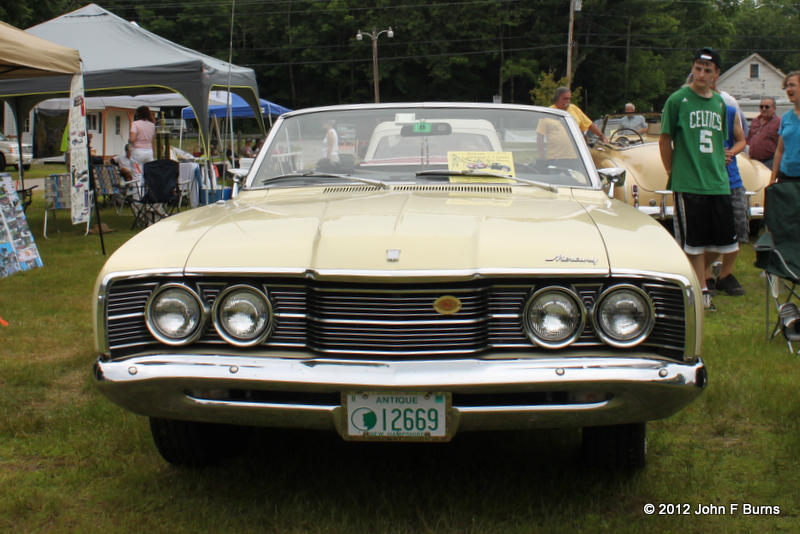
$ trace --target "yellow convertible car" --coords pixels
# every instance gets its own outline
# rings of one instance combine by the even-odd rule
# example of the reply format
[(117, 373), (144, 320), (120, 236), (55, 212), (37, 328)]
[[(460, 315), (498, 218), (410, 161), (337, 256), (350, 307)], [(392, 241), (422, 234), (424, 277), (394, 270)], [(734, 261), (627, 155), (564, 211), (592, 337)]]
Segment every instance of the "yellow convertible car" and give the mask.
[[(622, 169), (596, 170), (577, 124), (561, 110), (509, 104), (408, 103), (336, 106), (293, 111), (279, 118), (233, 199), (168, 217), (137, 234), (111, 256), (96, 281), (94, 300), (96, 360), (93, 373), (99, 390), (120, 406), (149, 418), (152, 436), (163, 459), (176, 465), (201, 466), (220, 461), (236, 447), (249, 426), (325, 429), (353, 441), (448, 441), (463, 432), (565, 427), (583, 429), (582, 459), (596, 466), (630, 469), (645, 465), (647, 422), (673, 415), (691, 403), (706, 386), (706, 369), (700, 356), (703, 313), (701, 289), (684, 253), (656, 220), (608, 196), (608, 189), (619, 181)], [(329, 143), (337, 126), (347, 125), (348, 137)]]
[[(609, 114), (602, 119), (600, 127), (608, 139), (608, 144), (598, 140), (591, 141), (591, 155), (597, 169), (612, 168), (622, 168), (626, 170), (625, 186), (615, 188), (614, 197), (660, 220), (671, 219), (673, 214), (672, 193), (666, 190), (667, 175), (661, 162), (658, 141), (661, 130), (661, 113), (656, 113)], [(744, 152), (737, 156), (738, 167), (748, 196), (751, 234), (757, 233), (763, 218), (764, 190), (770, 180), (770, 170), (760, 162), (749, 158)]]

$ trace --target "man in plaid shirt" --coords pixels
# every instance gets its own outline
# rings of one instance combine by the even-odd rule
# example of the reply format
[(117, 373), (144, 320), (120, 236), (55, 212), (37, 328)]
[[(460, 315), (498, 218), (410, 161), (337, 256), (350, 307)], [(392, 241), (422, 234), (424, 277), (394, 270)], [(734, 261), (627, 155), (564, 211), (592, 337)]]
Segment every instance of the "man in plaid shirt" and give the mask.
[(780, 117), (776, 113), (776, 104), (774, 98), (766, 97), (762, 99), (760, 106), (761, 111), (760, 115), (753, 120), (747, 136), (747, 143), (749, 146), (749, 156), (753, 159), (760, 161), (769, 168), (772, 169), (773, 160), (778, 141), (778, 133), (781, 121)]

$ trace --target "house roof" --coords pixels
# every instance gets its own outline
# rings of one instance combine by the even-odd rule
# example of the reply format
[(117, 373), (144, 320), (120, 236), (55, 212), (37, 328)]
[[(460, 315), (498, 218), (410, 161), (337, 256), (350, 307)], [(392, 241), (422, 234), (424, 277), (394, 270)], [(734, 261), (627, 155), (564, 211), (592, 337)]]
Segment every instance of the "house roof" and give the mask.
[(736, 64), (720, 76), (717, 83), (721, 85), (738, 71), (742, 68), (749, 68), (750, 64), (757, 62), (767, 68), (773, 73), (782, 79), (786, 76), (781, 70), (772, 65), (772, 64), (757, 53), (753, 53)]

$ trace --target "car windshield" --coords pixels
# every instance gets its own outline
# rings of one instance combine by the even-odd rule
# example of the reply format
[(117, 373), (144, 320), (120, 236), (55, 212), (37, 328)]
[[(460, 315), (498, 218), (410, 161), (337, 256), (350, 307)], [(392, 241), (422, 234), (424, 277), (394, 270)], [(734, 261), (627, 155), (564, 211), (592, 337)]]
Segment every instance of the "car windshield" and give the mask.
[(273, 128), (248, 178), (247, 188), (288, 187), (347, 181), (386, 185), (393, 183), (443, 181), (455, 182), (488, 181), (550, 186), (596, 187), (596, 175), (587, 170), (588, 152), (576, 125), (561, 113), (545, 108), (505, 105), (468, 106), (427, 104), (419, 106), (366, 105), (305, 110), (283, 116)]
[[(632, 113), (607, 114), (602, 121), (602, 125), (599, 126), (607, 137), (610, 137), (620, 130), (619, 134), (630, 133), (631, 128), (635, 130), (639, 133), (646, 135), (659, 135), (661, 127), (661, 113), (644, 113), (632, 112)], [(647, 131), (640, 131), (647, 127)]]

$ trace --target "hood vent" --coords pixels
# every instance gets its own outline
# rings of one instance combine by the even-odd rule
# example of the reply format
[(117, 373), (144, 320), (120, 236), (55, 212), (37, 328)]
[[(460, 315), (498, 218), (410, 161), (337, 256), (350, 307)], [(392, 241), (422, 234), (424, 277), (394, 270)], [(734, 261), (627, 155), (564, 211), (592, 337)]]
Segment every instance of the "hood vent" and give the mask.
[(367, 192), (376, 192), (382, 190), (380, 187), (368, 185), (360, 185), (356, 186), (327, 187), (324, 190), (324, 194), (345, 194)]
[[(392, 186), (390, 190), (401, 192), (431, 192), (485, 194), (496, 195), (508, 195), (512, 193), (512, 187), (504, 185), (474, 184), (454, 184), (430, 185), (409, 184), (403, 185)], [(329, 187), (324, 189), (324, 194), (347, 194), (367, 192), (374, 192), (383, 191), (379, 187), (367, 185), (357, 185), (353, 186)]]
[(464, 184), (445, 184), (441, 185), (398, 185), (392, 189), (396, 191), (410, 191), (433, 192), (464, 193), (476, 193), (491, 194), (495, 195), (499, 194), (508, 195), (512, 193), (512, 188), (504, 185)]

